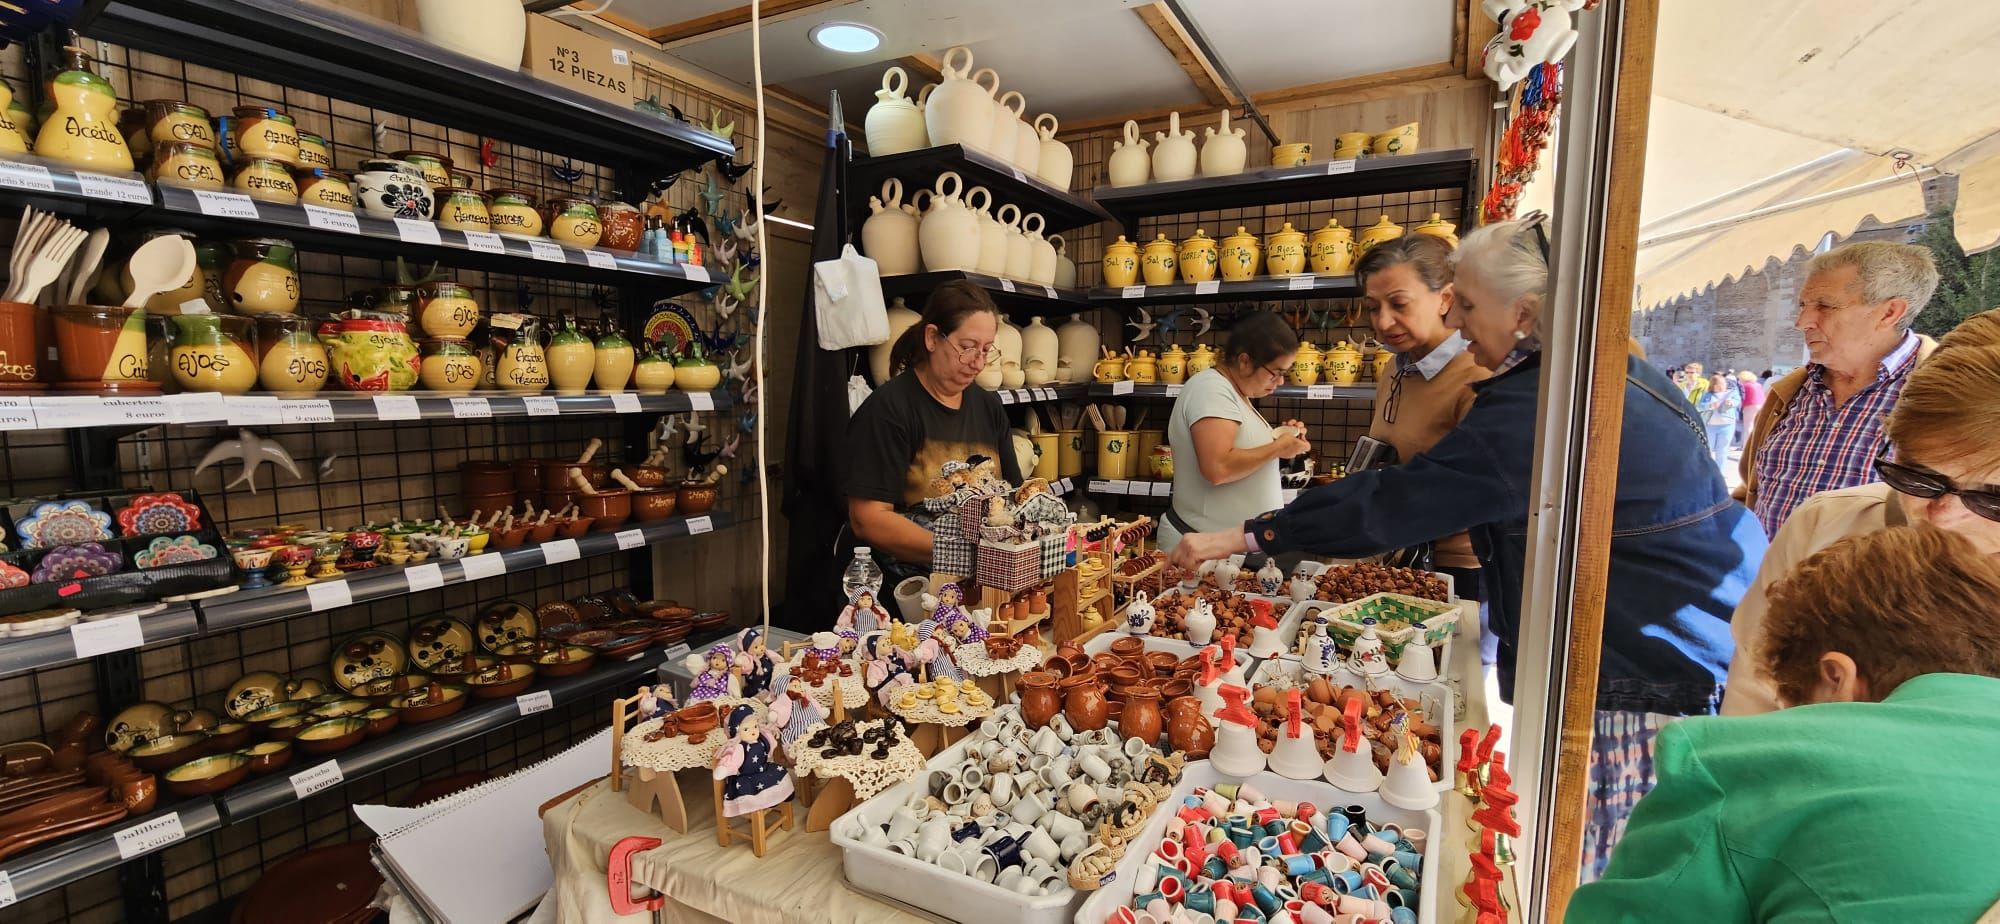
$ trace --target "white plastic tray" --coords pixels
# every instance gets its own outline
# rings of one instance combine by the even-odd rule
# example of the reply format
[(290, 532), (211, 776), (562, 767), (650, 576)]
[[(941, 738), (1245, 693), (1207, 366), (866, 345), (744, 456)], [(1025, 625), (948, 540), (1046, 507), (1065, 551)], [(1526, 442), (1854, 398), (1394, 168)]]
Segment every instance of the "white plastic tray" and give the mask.
[[(1454, 599), (1453, 603), (1458, 609), (1449, 631), (1445, 633), (1443, 645), (1433, 648), (1440, 673), (1449, 673), (1457, 668), (1450, 654), (1458, 636), (1470, 625), (1471, 636), (1476, 642), (1478, 630), (1478, 602)], [(1285, 621), (1291, 625), (1290, 644), (1277, 658), (1292, 660), (1301, 660), (1304, 641), (1302, 634), (1318, 612), (1351, 605), (1328, 601), (1310, 600), (1294, 604)], [(1406, 628), (1396, 633), (1405, 636), (1412, 635), (1414, 630)], [(1385, 644), (1389, 643), (1389, 634), (1383, 634)]]
[[(1454, 685), (1444, 680), (1422, 683), (1411, 682), (1392, 673), (1371, 680), (1343, 669), (1327, 678), (1336, 686), (1356, 686), (1367, 690), (1388, 689), (1405, 698), (1416, 698), (1424, 703), (1424, 720), (1439, 726), (1442, 751), (1436, 788), (1450, 790), (1455, 784), (1455, 768), (1459, 755), (1458, 735), (1465, 703)], [(1269, 658), (1261, 662), (1251, 677), (1253, 687), (1272, 684), (1278, 678), (1296, 682), (1302, 673), (1301, 661)]]
[[(1417, 913), (1420, 924), (1435, 924), (1445, 887), (1439, 857), (1442, 844), (1462, 841), (1456, 832), (1442, 831), (1442, 817), (1438, 811), (1413, 812), (1388, 806), (1377, 794), (1350, 794), (1322, 780), (1298, 781), (1265, 770), (1246, 781), (1274, 800), (1308, 801), (1332, 811), (1352, 804), (1364, 807), (1371, 821), (1392, 822), (1409, 827), (1420, 827), (1427, 831)], [(1140, 865), (1148, 860), (1163, 838), (1167, 820), (1194, 789), (1234, 780), (1216, 772), (1208, 760), (1188, 763), (1172, 796), (1158, 809), (1117, 866), (1114, 880), (1091, 893), (1072, 918), (1075, 924), (1105, 924), (1116, 909), (1129, 903)]]
[[(1290, 602), (1288, 598), (1262, 598), (1272, 601), (1273, 612), (1279, 614), (1277, 631), (1281, 639), (1295, 641), (1300, 624), (1298, 620), (1303, 614), (1295, 614), (1298, 605)], [(1202, 647), (1183, 640), (1174, 639), (1148, 634), (1148, 649), (1172, 652), (1183, 658), (1197, 654)], [(1120, 626), (1115, 626), (1101, 633), (1086, 644), (1086, 651), (1108, 650), (1109, 641), (1104, 642), (1104, 648), (1092, 649), (1091, 645), (1096, 643), (1098, 639), (1114, 639), (1125, 634)], [(1176, 586), (1160, 592), (1157, 601), (1183, 596), (1183, 592)], [(1236, 647), (1239, 660), (1245, 657), (1249, 646), (1245, 644)], [(1162, 642), (1163, 646), (1155, 647), (1152, 642)], [(1250, 598), (1257, 595), (1243, 595)]]

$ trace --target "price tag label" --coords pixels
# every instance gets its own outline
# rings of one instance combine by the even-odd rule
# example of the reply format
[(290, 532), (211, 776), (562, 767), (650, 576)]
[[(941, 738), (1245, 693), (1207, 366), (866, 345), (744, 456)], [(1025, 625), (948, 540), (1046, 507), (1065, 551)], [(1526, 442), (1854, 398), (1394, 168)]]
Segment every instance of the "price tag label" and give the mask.
[(664, 659), (670, 662), (678, 661), (687, 657), (691, 652), (691, 648), (689, 644), (685, 642), (681, 642), (665, 650)]
[(143, 633), (136, 613), (111, 618), (74, 624), (70, 628), (78, 658), (86, 658), (141, 647), (144, 643)]
[(595, 268), (607, 270), (617, 270), (618, 266), (615, 258), (611, 254), (595, 250), (585, 250), (584, 255), (588, 264)]
[(50, 171), (46, 167), (36, 164), (9, 162), (0, 162), (0, 187), (47, 192), (53, 192), (55, 187)]
[(711, 532), (713, 528), (712, 520), (709, 515), (688, 518), (687, 524), (690, 535), (699, 535)]
[(193, 190), (200, 212), (207, 216), (254, 220), (260, 217), (254, 201), (245, 194), (202, 190)]
[(1312, 290), (1315, 286), (1315, 277), (1311, 275), (1297, 275), (1288, 278), (1288, 290)]
[(688, 395), (692, 411), (713, 411), (715, 407), (712, 394), (708, 392), (690, 392)]
[(1053, 299), (1057, 297), (1056, 291), (1052, 286), (1046, 285), (1042, 285), (1040, 286), (1045, 298)]
[(441, 566), (437, 563), (427, 562), (409, 567), (404, 574), (409, 591), (413, 593), (424, 590), (440, 588), (444, 583)]
[(1165, 393), (1168, 398), (1177, 398), (1182, 392), (1184, 385), (1180, 384), (1170, 384), (1165, 387)]
[(618, 531), (615, 536), (618, 550), (627, 550), (644, 546), (646, 542), (645, 535), (641, 529), (634, 528)]
[(421, 419), (421, 410), (417, 397), (405, 395), (391, 395), (387, 396), (374, 396), (373, 401), (378, 420), (410, 420)]
[(1156, 482), (1151, 485), (1151, 495), (1157, 497), (1170, 496), (1172, 492), (1172, 482)]
[(0, 869), (0, 907), (5, 907), (16, 903), (18, 899), (10, 878), (6, 871)]
[(76, 177), (82, 194), (88, 197), (120, 202), (147, 205), (152, 204), (151, 189), (142, 180), (78, 171)]
[(1030, 390), (1025, 388), (1017, 390), (1017, 403), (1028, 403), (1034, 401), (1034, 393)]
[(1010, 405), (1015, 403), (1015, 395), (1013, 391), (1004, 389), (997, 392), (1000, 400), (1003, 405)]
[(1112, 395), (1130, 395), (1134, 393), (1135, 383), (1130, 380), (1123, 380), (1112, 384)]
[(361, 231), (357, 218), (353, 213), (314, 205), (304, 205), (304, 210), (309, 225), (314, 228), (353, 234), (357, 234)]
[(1330, 176), (1351, 173), (1355, 171), (1357, 164), (1355, 159), (1330, 160), (1326, 165), (1325, 174)]
[(618, 413), (640, 413), (642, 409), (642, 403), (638, 394), (629, 392), (619, 392), (611, 395), (614, 411)]
[(408, 243), (438, 245), (442, 243), (438, 227), (430, 221), (419, 219), (395, 218), (394, 222), (400, 239)]
[(464, 419), (487, 418), (492, 417), (492, 410), (488, 399), (481, 397), (454, 397), (450, 399), (454, 418)]
[(1093, 493), (1112, 493), (1109, 481), (1093, 480), (1088, 482), (1087, 486), (1089, 491)]
[(126, 398), (75, 396), (57, 396), (31, 399), (39, 426), (50, 429), (75, 428), (111, 425), (133, 425), (146, 426), (172, 423), (172, 410), (164, 397)]
[(576, 539), (556, 539), (540, 545), (546, 565), (552, 565), (575, 560), (580, 557), (580, 550)]
[(1065, 494), (1070, 492), (1074, 486), (1071, 478), (1065, 477), (1059, 480), (1056, 487), (1056, 493), (1061, 494)]
[(228, 413), (224, 395), (213, 392), (187, 392), (169, 398), (170, 412), (175, 423), (196, 423), (226, 420)]
[(227, 396), (225, 400), (226, 420), (232, 426), (276, 425), (283, 422), (278, 398), (267, 396)]
[(290, 780), (297, 798), (302, 799), (341, 783), (345, 779), (336, 760), (330, 760), (312, 768), (290, 775)]
[(498, 234), (490, 232), (464, 231), (464, 235), (468, 249), (474, 251), (498, 254), (503, 254), (507, 252), (503, 239)]
[(1122, 287), (1120, 297), (1123, 299), (1132, 299), (1144, 297), (1146, 289), (1145, 285), (1135, 285)]
[(468, 556), (460, 560), (467, 581), (475, 581), (502, 575), (507, 572), (507, 565), (501, 554), (492, 552)]
[(1220, 280), (1209, 280), (1195, 283), (1195, 295), (1209, 295), (1219, 293), (1220, 289)]
[(527, 716), (550, 710), (553, 706), (552, 692), (546, 690), (542, 690), (524, 694), (517, 697), (517, 705), (522, 716)]
[(1009, 293), (1013, 293), (1017, 292), (1016, 285), (1013, 280), (1005, 278), (1000, 278), (1000, 284), (1003, 291)]
[(553, 416), (561, 413), (559, 404), (555, 398), (546, 396), (529, 396), (522, 399), (528, 416)]
[(351, 605), (353, 601), (351, 588), (345, 580), (319, 582), (306, 586), (311, 612), (318, 612)]
[(119, 830), (113, 835), (121, 859), (128, 859), (147, 854), (184, 839), (186, 835), (177, 812), (170, 812), (164, 816)]
[(689, 264), (679, 264), (683, 274), (688, 280), (701, 283), (707, 283), (711, 281), (711, 277), (705, 265)]
[(532, 239), (527, 241), (531, 255), (534, 259), (551, 262), (568, 262), (562, 247), (550, 241), (536, 239)]
[(1056, 393), (1054, 389), (1050, 387), (1043, 387), (1035, 389), (1036, 399), (1040, 401), (1051, 401), (1056, 400)]
[(1018, 168), (1012, 168), (1011, 171), (1012, 178), (1017, 182), (1026, 182), (1027, 180), (1025, 173)]
[(323, 399), (301, 400), (281, 401), (278, 406), (281, 422), (293, 424), (307, 424), (332, 423), (335, 419), (331, 402)]
[(1334, 385), (1309, 385), (1307, 389), (1307, 399), (1312, 400), (1331, 400), (1335, 398)]
[(0, 397), (0, 431), (34, 429), (38, 426), (31, 399), (24, 397)]

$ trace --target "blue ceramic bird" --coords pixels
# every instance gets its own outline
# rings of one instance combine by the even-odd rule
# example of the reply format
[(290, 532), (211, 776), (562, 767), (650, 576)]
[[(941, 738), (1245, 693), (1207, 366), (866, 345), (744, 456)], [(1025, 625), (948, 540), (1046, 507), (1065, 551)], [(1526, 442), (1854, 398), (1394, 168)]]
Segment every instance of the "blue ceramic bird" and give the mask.
[(585, 171), (574, 166), (573, 161), (565, 157), (560, 164), (550, 166), (550, 172), (554, 177), (566, 183), (574, 184), (584, 177)]
[(712, 173), (705, 175), (706, 182), (704, 189), (700, 194), (706, 205), (707, 214), (714, 216), (720, 214), (723, 193), (716, 183), (715, 177)]

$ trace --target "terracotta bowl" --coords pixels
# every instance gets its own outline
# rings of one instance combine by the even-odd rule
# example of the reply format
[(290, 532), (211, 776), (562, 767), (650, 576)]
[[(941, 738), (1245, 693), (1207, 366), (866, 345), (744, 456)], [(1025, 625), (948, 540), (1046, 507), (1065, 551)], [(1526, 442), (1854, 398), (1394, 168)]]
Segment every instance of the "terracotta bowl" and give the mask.
[(678, 487), (677, 506), (681, 516), (697, 516), (707, 513), (714, 507), (717, 497), (717, 489), (715, 485), (709, 484), (684, 483)]
[(653, 644), (654, 638), (651, 634), (621, 636), (596, 647), (599, 656), (608, 659), (618, 659), (628, 657), (646, 649)]
[(371, 704), (364, 698), (350, 698), (343, 696), (334, 701), (320, 705), (310, 711), (310, 715), (321, 720), (339, 719), (357, 715), (368, 710)]
[(533, 528), (525, 525), (501, 531), (494, 534), (492, 541), (495, 547), (502, 550), (515, 548), (524, 544), (531, 534)]
[(591, 528), (600, 531), (610, 531), (619, 528), (631, 517), (633, 506), (632, 491), (620, 489), (602, 491), (594, 495), (582, 495), (577, 500), (582, 517), (592, 519)]
[(314, 723), (304, 728), (294, 740), (294, 744), (304, 752), (317, 755), (336, 753), (358, 744), (365, 736), (369, 721), (357, 715)]
[(504, 510), (513, 506), (517, 500), (516, 494), (511, 491), (491, 493), (466, 493), (461, 496), (467, 517), (477, 513), (482, 517), (491, 516), (493, 511)]
[(553, 510), (561, 510), (573, 502), (577, 496), (572, 490), (542, 492), (536, 506)]
[(1179, 661), (1171, 652), (1147, 652), (1144, 658), (1156, 674), (1167, 675), (1174, 673)]
[(1144, 640), (1136, 636), (1128, 636), (1113, 641), (1110, 646), (1110, 651), (1122, 658), (1145, 653)]
[(231, 721), (219, 724), (210, 733), (207, 745), (212, 752), (218, 752), (239, 749), (250, 739), (251, 729), (247, 723)]
[(283, 768), (291, 762), (294, 749), (292, 743), (287, 741), (271, 741), (258, 743), (239, 753), (247, 755), (250, 773), (261, 776)]
[(461, 489), (466, 495), (507, 493), (511, 495), (516, 489), (512, 464), (489, 460), (467, 460), (460, 464)]
[(566, 645), (559, 649), (553, 649), (538, 653), (533, 664), (540, 675), (550, 678), (573, 676), (589, 669), (598, 655), (595, 649), (578, 645)]
[(384, 706), (376, 706), (360, 716), (367, 721), (366, 733), (370, 737), (380, 736), (396, 728), (400, 723), (400, 715), (395, 709)]
[(264, 734), (272, 722), (282, 718), (298, 715), (309, 708), (309, 703), (297, 700), (288, 700), (270, 704), (248, 714), (244, 719), (257, 733)]
[(623, 472), (627, 478), (643, 488), (656, 488), (666, 484), (670, 475), (666, 468), (657, 466), (639, 465), (621, 465), (619, 470)]
[(164, 774), (167, 790), (176, 796), (185, 797), (215, 793), (228, 788), (243, 780), (249, 774), (251, 758), (240, 752), (231, 752), (199, 758), (174, 767)]
[(691, 624), (694, 631), (708, 632), (721, 628), (729, 624), (731, 615), (726, 611), (710, 611), (712, 612), (697, 613)]
[(704, 701), (678, 711), (673, 716), (678, 720), (681, 733), (689, 735), (692, 743), (700, 744), (704, 740), (706, 733), (716, 728), (719, 722), (719, 716), (717, 708), (712, 702)]
[(566, 521), (551, 518), (539, 525), (530, 527), (528, 538), (531, 542), (540, 543), (552, 540)]
[(536, 673), (532, 665), (521, 663), (504, 663), (495, 667), (493, 671), (473, 675), (464, 680), (474, 697), (485, 699), (502, 698), (519, 694), (532, 684)]
[(462, 658), (445, 663), (434, 664), (431, 669), (438, 679), (454, 683), (464, 683), (466, 678), (474, 674), (496, 666), (499, 662), (496, 656), (480, 654), (468, 654)]
[(593, 517), (586, 515), (571, 518), (562, 522), (559, 528), (559, 533), (562, 538), (578, 538), (590, 531), (595, 521)]
[(187, 763), (203, 753), (208, 736), (200, 731), (162, 736), (127, 750), (126, 755), (139, 769), (150, 772), (159, 772)]
[(685, 639), (692, 632), (692, 626), (687, 624), (670, 625), (655, 635), (656, 644), (669, 647)]
[(464, 708), (469, 698), (467, 688), (454, 684), (432, 683), (431, 687), (437, 689), (441, 699), (416, 702), (418, 695), (415, 691), (402, 695), (393, 704), (399, 711), (404, 723), (413, 725), (438, 720), (451, 716)]
[(673, 516), (677, 508), (678, 492), (671, 489), (636, 491), (632, 496), (633, 515), (641, 522), (652, 522)]

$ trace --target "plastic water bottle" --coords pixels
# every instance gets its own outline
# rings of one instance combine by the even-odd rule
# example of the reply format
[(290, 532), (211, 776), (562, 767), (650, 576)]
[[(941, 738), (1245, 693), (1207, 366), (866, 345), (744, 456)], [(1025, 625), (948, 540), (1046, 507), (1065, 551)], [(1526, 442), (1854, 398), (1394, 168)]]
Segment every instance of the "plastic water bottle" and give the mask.
[(880, 602), (880, 593), (884, 577), (883, 573), (873, 560), (870, 547), (857, 546), (854, 550), (854, 557), (842, 576), (843, 595), (851, 600), (854, 594), (864, 586)]

